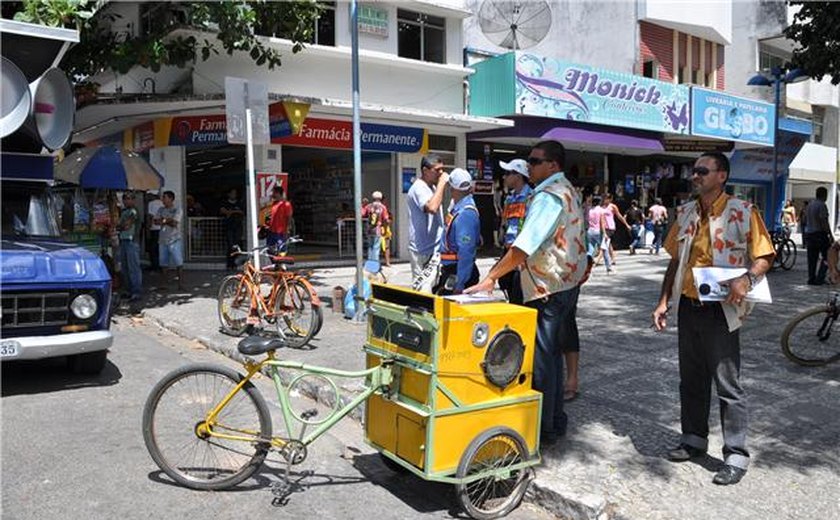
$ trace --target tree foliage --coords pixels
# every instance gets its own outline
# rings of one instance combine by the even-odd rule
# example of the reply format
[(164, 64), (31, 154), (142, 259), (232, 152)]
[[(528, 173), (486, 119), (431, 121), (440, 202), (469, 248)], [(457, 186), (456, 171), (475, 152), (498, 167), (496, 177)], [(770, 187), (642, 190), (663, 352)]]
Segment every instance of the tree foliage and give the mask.
[[(266, 65), (271, 69), (281, 65), (281, 54), (256, 35), (277, 36), (291, 39), (294, 53), (303, 49), (304, 44), (314, 40), (315, 22), (323, 9), (314, 0), (284, 1), (256, 1), (234, 0), (214, 2), (155, 2), (157, 23), (150, 24), (147, 33), (134, 36), (110, 31), (111, 25), (121, 17), (109, 8), (107, 0), (26, 0), (18, 3), (14, 19), (47, 25), (74, 28), (80, 30), (80, 42), (71, 48), (62, 61), (62, 68), (75, 78), (83, 78), (108, 70), (125, 73), (138, 64), (156, 72), (166, 65), (182, 67), (198, 59), (205, 60), (221, 52), (231, 55), (239, 51), (246, 53), (258, 66)], [(173, 30), (182, 27), (195, 28), (214, 36), (171, 36)]]
[(812, 78), (819, 79), (826, 75), (830, 76), (832, 84), (837, 85), (840, 81), (840, 2), (818, 1), (790, 1), (790, 5), (800, 6), (800, 10), (795, 16), (793, 22), (784, 32), (785, 36), (798, 44), (793, 56), (794, 65), (801, 68)]

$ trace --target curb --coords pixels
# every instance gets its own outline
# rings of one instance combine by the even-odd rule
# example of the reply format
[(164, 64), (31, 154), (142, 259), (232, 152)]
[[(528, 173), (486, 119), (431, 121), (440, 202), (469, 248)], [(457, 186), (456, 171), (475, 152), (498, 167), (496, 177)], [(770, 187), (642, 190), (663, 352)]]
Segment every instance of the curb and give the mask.
[[(595, 495), (576, 495), (566, 490), (560, 490), (562, 486), (554, 483), (552, 478), (547, 476), (545, 471), (538, 468), (526, 494), (524, 501), (537, 506), (560, 518), (570, 520), (608, 520), (615, 517), (614, 506), (603, 498)], [(143, 318), (161, 328), (188, 340), (196, 341), (213, 351), (239, 362), (243, 362), (247, 358), (235, 350), (220, 345), (214, 340), (205, 336), (197, 335), (177, 325), (173, 325), (143, 311)], [(305, 396), (323, 405), (332, 407), (335, 403), (332, 387), (321, 382), (317, 377), (314, 383), (303, 381), (299, 382), (297, 389)], [(354, 392), (354, 388), (343, 385), (337, 385), (343, 394), (338, 396), (341, 406), (352, 401), (346, 394)], [(364, 417), (364, 407), (359, 406), (349, 412), (348, 417), (361, 424)], [(296, 375), (296, 371), (279, 370), (280, 377), (284, 384), (289, 384)], [(264, 371), (264, 375), (269, 375)]]

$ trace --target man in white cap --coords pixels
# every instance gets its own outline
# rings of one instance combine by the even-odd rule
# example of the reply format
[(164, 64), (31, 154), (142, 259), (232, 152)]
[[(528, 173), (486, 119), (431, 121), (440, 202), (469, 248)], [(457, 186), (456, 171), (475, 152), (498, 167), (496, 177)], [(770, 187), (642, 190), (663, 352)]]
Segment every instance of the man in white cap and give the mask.
[[(502, 161), (498, 162), (504, 171), (504, 186), (511, 192), (505, 199), (502, 213), (501, 226), (502, 242), (505, 253), (509, 250), (519, 234), (525, 219), (528, 200), (532, 192), (529, 182), (528, 163), (522, 159), (514, 159), (509, 162)], [(498, 279), (499, 286), (506, 294), (510, 303), (517, 304), (523, 304), (523, 296), (520, 281), (520, 269), (515, 269)]]
[(362, 209), (362, 216), (366, 221), (366, 232), (368, 239), (368, 261), (379, 262), (380, 253), (382, 248), (383, 227), (391, 220), (386, 205), (382, 202), (383, 194), (379, 191), (374, 191), (372, 194), (373, 201), (366, 205)]
[(479, 279), (479, 272), (475, 263), (476, 251), (480, 241), (480, 225), (479, 214), (472, 195), (472, 178), (466, 170), (457, 167), (450, 174), (448, 181), (451, 190), (452, 204), (447, 217), (447, 222), (441, 247), (441, 273), (436, 287), (433, 292), (440, 294), (461, 293), (465, 287), (476, 284)]

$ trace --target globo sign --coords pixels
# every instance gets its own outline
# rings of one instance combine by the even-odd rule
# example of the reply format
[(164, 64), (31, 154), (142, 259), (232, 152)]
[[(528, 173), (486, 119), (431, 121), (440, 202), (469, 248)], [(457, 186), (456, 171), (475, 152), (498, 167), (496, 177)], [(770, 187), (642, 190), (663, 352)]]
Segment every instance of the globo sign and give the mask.
[(692, 114), (691, 131), (692, 135), (773, 146), (774, 142), (776, 110), (772, 104), (757, 100), (730, 95), (723, 92), (692, 87)]

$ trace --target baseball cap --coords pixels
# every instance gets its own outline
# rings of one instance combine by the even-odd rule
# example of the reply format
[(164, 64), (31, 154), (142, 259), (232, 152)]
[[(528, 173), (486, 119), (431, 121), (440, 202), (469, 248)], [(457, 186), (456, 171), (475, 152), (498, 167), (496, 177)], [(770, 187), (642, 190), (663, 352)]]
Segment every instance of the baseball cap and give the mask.
[(472, 179), (470, 174), (465, 170), (461, 168), (454, 168), (450, 174), (448, 181), (452, 189), (455, 189), (461, 191), (466, 191), (470, 189), (472, 185)]
[(499, 165), (506, 171), (518, 173), (522, 175), (526, 178), (529, 178), (529, 173), (528, 166), (527, 162), (523, 159), (514, 159), (509, 162), (499, 161)]
[(383, 198), (383, 194), (379, 191), (374, 191), (372, 194), (372, 198), (375, 200), (380, 200)]

